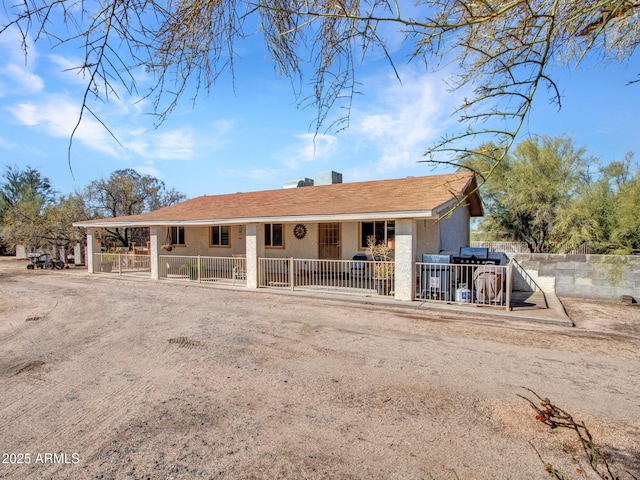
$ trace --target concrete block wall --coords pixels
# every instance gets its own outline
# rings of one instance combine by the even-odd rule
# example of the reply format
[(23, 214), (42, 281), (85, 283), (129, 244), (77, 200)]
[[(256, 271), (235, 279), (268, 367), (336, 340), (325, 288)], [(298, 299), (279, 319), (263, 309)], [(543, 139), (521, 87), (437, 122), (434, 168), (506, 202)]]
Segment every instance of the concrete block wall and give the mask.
[(615, 300), (620, 300), (622, 295), (630, 295), (640, 302), (640, 256), (592, 255), (575, 255), (569, 254), (563, 255), (541, 254), (514, 254), (515, 259), (529, 272), (542, 281), (555, 279), (555, 291), (558, 296)]

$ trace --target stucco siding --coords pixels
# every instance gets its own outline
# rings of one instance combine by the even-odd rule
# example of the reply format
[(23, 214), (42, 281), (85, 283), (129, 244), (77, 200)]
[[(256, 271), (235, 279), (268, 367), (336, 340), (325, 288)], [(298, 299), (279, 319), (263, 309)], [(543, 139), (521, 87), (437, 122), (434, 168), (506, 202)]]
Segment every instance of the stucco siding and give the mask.
[(359, 243), (360, 227), (358, 222), (350, 222), (348, 223), (342, 223), (342, 233), (341, 231), (342, 239), (341, 247), (342, 258), (347, 260), (352, 259), (354, 255), (363, 253), (363, 250), (359, 248)]
[(470, 234), (470, 216), (468, 207), (464, 206), (460, 206), (454, 210), (450, 216), (439, 221), (440, 243), (440, 248), (441, 252), (449, 254), (458, 255), (461, 247), (469, 246)]
[[(446, 253), (457, 254), (461, 246), (467, 246), (469, 237), (469, 215), (466, 208), (462, 207), (455, 211), (451, 217), (440, 221), (423, 219), (415, 221), (416, 249), (415, 260), (420, 262), (422, 253)], [(161, 251), (161, 255), (197, 255), (223, 257), (246, 253), (246, 225), (230, 225), (230, 246), (210, 246), (210, 227), (185, 227), (185, 246), (175, 246), (172, 252)], [(308, 233), (300, 240), (294, 236), (294, 223), (286, 223), (284, 227), (284, 247), (264, 247), (263, 224), (256, 225), (260, 235), (261, 256), (272, 258), (302, 258), (317, 259), (319, 254), (318, 249), (318, 232), (319, 228), (317, 223), (304, 223)], [(342, 222), (340, 226), (341, 230), (341, 259), (351, 260), (354, 255), (365, 253), (360, 246), (360, 222)], [(163, 244), (166, 233), (163, 227), (158, 230), (159, 240)]]
[[(162, 249), (160, 253), (164, 255), (200, 255), (216, 257), (224, 257), (231, 256), (235, 254), (244, 254), (246, 250), (245, 230), (245, 226), (234, 225), (229, 227), (230, 229), (229, 236), (230, 246), (210, 246), (210, 227), (185, 227), (185, 246), (175, 246), (170, 253)], [(158, 240), (165, 241), (162, 237)], [(160, 232), (159, 235), (164, 235)]]
[(283, 257), (306, 258), (314, 259), (318, 257), (318, 224), (304, 223), (307, 230), (306, 236), (301, 239), (296, 238), (294, 234), (294, 228), (296, 224), (284, 224), (285, 238), (285, 242), (284, 249), (272, 248), (267, 248), (267, 257)]
[(416, 222), (416, 261), (421, 261), (422, 257), (421, 254), (435, 254), (439, 253), (439, 223), (434, 220), (420, 220)]

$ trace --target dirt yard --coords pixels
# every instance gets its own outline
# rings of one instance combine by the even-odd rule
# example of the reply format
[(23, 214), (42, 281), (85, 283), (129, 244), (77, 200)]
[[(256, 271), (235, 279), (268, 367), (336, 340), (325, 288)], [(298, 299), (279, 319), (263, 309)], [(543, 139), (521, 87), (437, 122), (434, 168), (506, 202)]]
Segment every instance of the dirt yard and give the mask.
[(528, 387), (585, 421), (596, 441), (608, 455), (622, 479), (640, 477), (640, 308), (611, 302), (565, 301), (575, 328), (394, 306), (375, 306), (346, 296), (345, 301), (240, 291), (102, 275), (88, 275), (85, 270), (27, 271), (24, 263), (11, 259), (0, 259), (0, 479), (200, 479), (547, 479), (543, 460), (563, 469), (571, 477), (580, 478), (570, 456), (581, 453), (567, 431), (552, 431), (534, 418), (535, 412), (520, 396)]

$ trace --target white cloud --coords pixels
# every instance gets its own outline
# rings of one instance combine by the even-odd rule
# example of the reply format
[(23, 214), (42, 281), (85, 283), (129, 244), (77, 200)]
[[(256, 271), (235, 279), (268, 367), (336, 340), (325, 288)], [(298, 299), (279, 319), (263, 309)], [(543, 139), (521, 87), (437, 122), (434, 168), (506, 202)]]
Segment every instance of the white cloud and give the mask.
[(144, 128), (142, 131), (138, 131), (127, 140), (124, 146), (127, 150), (139, 156), (149, 158), (150, 156), (148, 152), (150, 148), (148, 138), (145, 133)]
[(322, 162), (330, 158), (336, 152), (338, 145), (338, 138), (332, 135), (306, 133), (294, 136), (298, 140), (295, 145), (290, 146), (281, 154), (283, 163), (290, 169), (297, 169), (303, 164), (315, 162)]
[(194, 153), (192, 135), (188, 132), (180, 130), (163, 132), (156, 136), (153, 150), (156, 157), (163, 160), (182, 159), (188, 159), (192, 157)]
[(15, 93), (28, 94), (41, 92), (44, 88), (44, 82), (41, 77), (30, 71), (26, 66), (14, 64), (6, 64), (0, 71), (0, 75), (6, 79), (5, 84), (11, 84), (11, 90)]
[(199, 147), (207, 156), (214, 152), (222, 150), (226, 147), (234, 142), (233, 133), (237, 121), (229, 119), (221, 119), (209, 122), (205, 127), (206, 131), (204, 132), (200, 131), (198, 134)]
[(373, 169), (380, 174), (387, 174), (401, 168), (415, 166), (429, 146), (439, 138), (455, 121), (452, 114), (461, 96), (460, 92), (450, 93), (443, 81), (444, 74), (428, 73), (418, 68), (408, 67), (400, 71), (401, 84), (393, 77), (389, 77), (383, 86), (376, 87), (367, 83), (368, 91), (373, 93), (373, 101), (369, 100), (366, 106), (353, 111), (352, 125), (347, 134), (360, 144), (368, 143), (368, 148), (377, 151)]
[[(51, 136), (59, 138), (70, 138), (74, 128), (78, 122), (80, 109), (79, 105), (63, 96), (48, 96), (39, 103), (31, 102), (20, 103), (7, 108), (19, 122), (25, 125), (37, 128), (39, 131)], [(94, 150), (99, 151), (114, 157), (119, 157), (122, 153), (117, 144), (103, 125), (91, 117), (86, 112), (74, 136), (74, 140), (78, 141)]]
[(156, 168), (152, 166), (148, 165), (139, 165), (141, 166), (137, 166), (131, 167), (135, 170), (140, 174), (143, 175), (148, 175), (159, 179), (164, 177), (162, 176), (164, 176), (162, 172)]
[(37, 52), (33, 44), (28, 37), (26, 40), (26, 48), (29, 55), (25, 57), (25, 50), (21, 47), (23, 43), (23, 39), (20, 33), (14, 28), (9, 28), (0, 35), (0, 55), (3, 59), (0, 69), (0, 97), (4, 97), (8, 94), (31, 94), (41, 92), (44, 88), (44, 82), (42, 78), (34, 73), (34, 68), (37, 62)]
[(70, 80), (73, 83), (85, 84), (86, 80), (81, 73), (79, 74), (78, 66), (84, 64), (79, 59), (71, 57), (55, 54), (50, 54), (46, 56), (53, 64), (57, 66), (64, 75), (66, 79)]
[(125, 135), (127, 139), (123, 144), (128, 151), (152, 162), (160, 160), (168, 161), (179, 160), (192, 160), (198, 156), (209, 155), (213, 152), (220, 150), (229, 142), (229, 135), (233, 128), (235, 123), (228, 120), (217, 120), (206, 126), (206, 132), (197, 130), (192, 127), (186, 127), (170, 129), (165, 125), (156, 130), (150, 131), (143, 126), (128, 130)]
[(144, 128), (139, 128), (128, 132), (129, 138), (123, 144), (127, 150), (143, 158), (153, 160), (189, 160), (194, 157), (196, 150), (196, 143), (194, 139), (194, 134), (189, 128), (168, 130), (164, 129), (149, 132)]
[[(94, 80), (94, 90), (101, 92), (101, 98), (108, 101), (108, 104), (115, 112), (116, 108), (122, 115), (140, 114), (148, 104), (148, 101), (134, 92), (136, 91), (129, 92), (121, 82), (116, 79), (112, 79), (110, 84), (106, 85), (103, 79), (96, 77)], [(78, 68), (86, 62), (81, 58), (70, 55), (48, 54), (47, 59), (56, 66), (57, 75), (65, 84), (81, 86), (84, 90), (87, 86), (89, 71), (86, 69)], [(138, 86), (143, 83), (136, 74), (136, 69), (120, 73), (126, 81), (132, 81), (133, 78)], [(93, 94), (88, 98), (93, 99)], [(133, 77), (129, 77), (130, 73)]]
[(25, 39), (16, 27), (11, 27), (0, 34), (0, 51), (2, 51), (5, 63), (10, 63), (25, 64), (25, 47), (28, 54), (27, 59), (32, 62), (38, 59), (38, 55), (32, 40), (28, 35)]
[[(120, 141), (121, 147), (105, 127), (85, 111), (81, 122), (74, 136), (75, 140), (94, 150), (119, 158), (125, 157), (128, 153), (150, 160), (188, 160), (194, 157), (196, 149), (193, 131), (186, 128), (169, 130), (162, 129), (149, 132), (144, 127), (128, 128), (122, 124), (118, 130), (111, 128), (115, 123), (112, 114), (105, 122), (113, 134)], [(21, 124), (36, 128), (41, 133), (60, 138), (70, 138), (79, 117), (80, 105), (64, 96), (47, 96), (41, 103), (31, 102), (23, 102), (7, 108)]]

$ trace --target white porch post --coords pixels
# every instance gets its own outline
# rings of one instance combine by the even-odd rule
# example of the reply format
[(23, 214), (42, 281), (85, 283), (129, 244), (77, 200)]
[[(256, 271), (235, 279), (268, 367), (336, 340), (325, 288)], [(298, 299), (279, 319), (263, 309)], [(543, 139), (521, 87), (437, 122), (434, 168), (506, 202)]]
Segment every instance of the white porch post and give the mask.
[(74, 247), (74, 265), (83, 265), (85, 264), (85, 260), (83, 257), (83, 249), (81, 243), (78, 242)]
[(150, 227), (150, 245), (149, 247), (151, 278), (157, 280), (159, 279), (159, 252), (158, 231), (158, 227)]
[(87, 268), (89, 273), (96, 273), (96, 266), (94, 262), (94, 253), (101, 253), (100, 244), (98, 240), (100, 237), (100, 233), (99, 229), (87, 228), (86, 238), (87, 242), (86, 254), (87, 258), (86, 257)]
[(247, 288), (255, 289), (258, 288), (258, 244), (258, 224), (247, 224), (246, 227), (246, 276)]
[(401, 219), (395, 221), (395, 300), (408, 301), (413, 300), (414, 294), (414, 280), (416, 247), (415, 234), (416, 227), (414, 219)]

